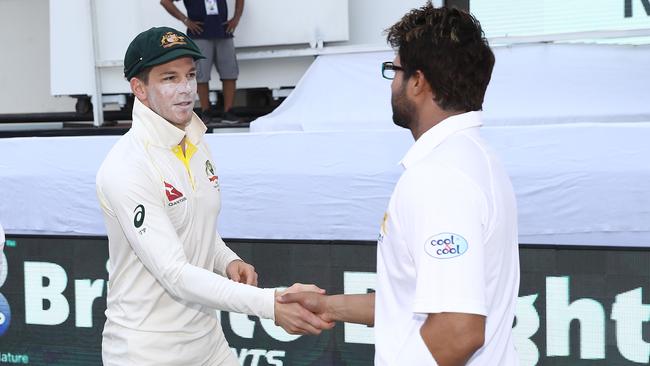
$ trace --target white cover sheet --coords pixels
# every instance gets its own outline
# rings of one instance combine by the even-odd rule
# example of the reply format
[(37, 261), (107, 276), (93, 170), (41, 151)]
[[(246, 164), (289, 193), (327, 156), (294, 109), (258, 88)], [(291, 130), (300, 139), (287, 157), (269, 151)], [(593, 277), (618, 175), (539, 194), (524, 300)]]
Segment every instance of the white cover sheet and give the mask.
[[(650, 76), (650, 46), (630, 46), (575, 44), (531, 44), (494, 48), (496, 63), (484, 103), (484, 119), (487, 126), (506, 125), (549, 124), (583, 122), (617, 122), (650, 121), (650, 90), (648, 83)], [(251, 131), (314, 131), (392, 129), (390, 102), (390, 81), (381, 77), (381, 62), (393, 60), (394, 52), (374, 52), (353, 54), (324, 55), (317, 58), (289, 97), (272, 113), (251, 123)]]
[[(374, 240), (393, 186), (401, 172), (399, 161), (413, 141), (408, 131), (384, 130), (321, 132), (297, 132), (207, 135), (207, 140), (214, 154), (223, 194), (223, 206), (219, 224), (222, 235), (227, 238), (352, 240)], [(623, 123), (607, 124), (585, 123), (556, 125), (483, 127), (482, 133), (502, 158), (511, 177), (518, 199), (521, 243), (556, 244), (650, 246), (650, 123)], [(95, 174), (104, 157), (117, 138), (112, 136), (95, 137), (69, 137), (0, 139), (0, 189), (3, 197), (0, 201), (0, 220), (8, 234), (106, 235), (95, 192)]]
[(381, 62), (392, 61), (394, 56), (392, 52), (362, 53), (318, 56), (302, 77), (295, 89), (283, 103), (271, 113), (252, 122), (250, 128), (251, 132), (278, 131), (317, 131), (397, 129), (391, 121), (390, 90), (390, 80), (383, 79), (381, 75)]
[[(495, 49), (497, 62), (485, 103), (483, 133), (502, 158), (512, 178), (519, 204), (520, 242), (534, 244), (554, 244), (650, 246), (650, 121), (650, 89), (646, 86), (650, 76), (650, 47), (595, 45), (524, 45)], [(275, 112), (252, 123), (252, 130), (266, 133), (209, 135), (206, 139), (215, 155), (222, 184), (224, 205), (220, 219), (221, 235), (230, 238), (330, 240), (373, 240), (393, 186), (402, 170), (397, 164), (413, 141), (409, 133), (391, 124), (389, 81), (380, 77), (380, 63), (394, 58), (392, 52), (320, 56), (288, 99)], [(94, 188), (95, 172), (117, 137), (57, 137), (0, 139), (0, 192), (0, 220), (9, 234), (105, 234)]]

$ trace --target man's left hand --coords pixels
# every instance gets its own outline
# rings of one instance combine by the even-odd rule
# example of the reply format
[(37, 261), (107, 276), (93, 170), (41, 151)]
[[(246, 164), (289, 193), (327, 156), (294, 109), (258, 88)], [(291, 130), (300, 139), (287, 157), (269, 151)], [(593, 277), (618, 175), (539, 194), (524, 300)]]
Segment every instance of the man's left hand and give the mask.
[(225, 21), (226, 31), (229, 35), (230, 34), (234, 33), (235, 30), (238, 25), (239, 21), (239, 19), (238, 17), (234, 17), (226, 22)]
[(228, 278), (236, 282), (242, 283), (254, 286), (257, 286), (258, 282), (257, 283), (258, 276), (253, 266), (248, 264), (241, 260), (234, 260), (227, 265), (226, 272)]

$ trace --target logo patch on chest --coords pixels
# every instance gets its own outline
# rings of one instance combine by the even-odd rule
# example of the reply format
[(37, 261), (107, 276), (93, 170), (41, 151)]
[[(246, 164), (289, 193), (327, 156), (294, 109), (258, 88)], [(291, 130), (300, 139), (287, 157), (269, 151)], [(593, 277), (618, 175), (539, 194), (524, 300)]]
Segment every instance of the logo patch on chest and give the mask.
[(214, 168), (210, 160), (206, 160), (205, 163), (205, 171), (206, 175), (211, 183), (213, 184), (213, 187), (219, 189), (219, 184), (218, 177), (215, 173)]
[(173, 206), (179, 203), (186, 201), (187, 199), (183, 194), (183, 193), (178, 190), (173, 186), (170, 184), (164, 181), (166, 195), (169, 201), (168, 206)]
[(388, 232), (387, 228), (388, 224), (388, 220), (389, 216), (387, 211), (384, 215), (383, 218), (382, 223), (380, 227), (380, 232), (378, 238), (378, 243), (382, 243), (384, 239)]

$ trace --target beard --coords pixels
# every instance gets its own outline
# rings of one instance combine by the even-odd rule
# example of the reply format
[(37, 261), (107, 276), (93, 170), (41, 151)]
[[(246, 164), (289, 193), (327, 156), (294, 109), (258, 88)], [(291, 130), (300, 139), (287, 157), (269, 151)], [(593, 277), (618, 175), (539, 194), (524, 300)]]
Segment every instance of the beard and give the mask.
[(407, 99), (405, 92), (406, 83), (403, 83), (398, 93), (393, 93), (391, 96), (391, 105), (393, 114), (392, 117), (394, 124), (400, 127), (409, 129), (413, 122), (415, 114), (415, 107), (413, 102)]

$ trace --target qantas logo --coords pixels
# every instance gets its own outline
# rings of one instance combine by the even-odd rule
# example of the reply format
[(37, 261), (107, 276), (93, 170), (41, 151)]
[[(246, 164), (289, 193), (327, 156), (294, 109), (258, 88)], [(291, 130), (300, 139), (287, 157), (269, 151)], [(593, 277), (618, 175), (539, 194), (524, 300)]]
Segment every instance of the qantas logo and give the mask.
[(166, 192), (167, 197), (170, 202), (174, 201), (184, 196), (183, 195), (183, 194), (170, 184), (164, 181)]
[(182, 193), (173, 186), (170, 184), (166, 182), (164, 182), (165, 187), (165, 191), (169, 202), (168, 205), (171, 206), (185, 201), (186, 199)]

